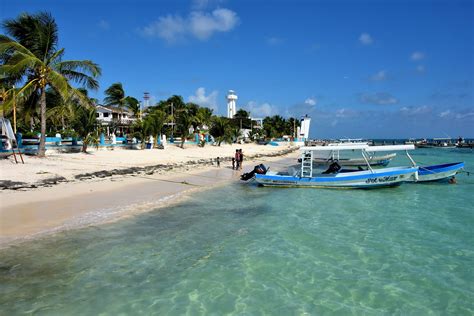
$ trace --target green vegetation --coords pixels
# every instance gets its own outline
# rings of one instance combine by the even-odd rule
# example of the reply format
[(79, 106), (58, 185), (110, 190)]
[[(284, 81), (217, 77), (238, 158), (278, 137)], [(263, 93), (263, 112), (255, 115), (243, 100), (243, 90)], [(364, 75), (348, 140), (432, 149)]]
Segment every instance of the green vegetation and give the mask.
[[(59, 133), (64, 137), (80, 137), (83, 141), (83, 151), (86, 152), (89, 145), (98, 145), (100, 133), (104, 131), (104, 127), (98, 122), (96, 108), (99, 101), (88, 96), (88, 91), (99, 89), (98, 80), (102, 70), (97, 64), (89, 60), (63, 60), (65, 49), (58, 47), (58, 27), (53, 17), (49, 13), (41, 12), (36, 14), (24, 13), (13, 19), (3, 21), (2, 25), (6, 34), (0, 34), (0, 92), (1, 114), (12, 119), (13, 106), (16, 110), (18, 131), (35, 138), (40, 133), (39, 156), (43, 157), (45, 153), (45, 136)], [(180, 145), (184, 149), (184, 143), (196, 133), (211, 135), (219, 147), (223, 142), (230, 143), (242, 140), (244, 129), (252, 141), (268, 138), (277, 138), (286, 135), (292, 136), (299, 122), (293, 118), (287, 119), (280, 116), (266, 117), (263, 122), (263, 128), (255, 128), (249, 112), (240, 108), (233, 119), (214, 115), (213, 110), (193, 103), (186, 103), (180, 95), (174, 95), (145, 109), (141, 109), (140, 102), (134, 97), (127, 95), (121, 82), (117, 82), (105, 89), (103, 105), (117, 109), (122, 113), (129, 110), (136, 119), (131, 123), (112, 120), (106, 125), (111, 133), (121, 129), (144, 143), (149, 136), (154, 136), (154, 147), (162, 134), (182, 139)], [(205, 142), (199, 142), (203, 147)]]

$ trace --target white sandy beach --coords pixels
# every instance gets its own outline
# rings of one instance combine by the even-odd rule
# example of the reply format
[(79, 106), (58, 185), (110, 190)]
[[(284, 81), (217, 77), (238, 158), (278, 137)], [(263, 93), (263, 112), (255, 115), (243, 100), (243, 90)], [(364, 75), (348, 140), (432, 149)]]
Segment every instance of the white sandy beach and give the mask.
[[(267, 157), (287, 149), (291, 146), (264, 146), (252, 144), (240, 145), (209, 146), (202, 148), (193, 146), (183, 149), (171, 146), (164, 150), (132, 150), (94, 151), (90, 154), (58, 154), (48, 156), (44, 159), (26, 156), (24, 164), (15, 164), (12, 158), (0, 161), (0, 180), (32, 184), (55, 177), (64, 177), (67, 182), (18, 190), (0, 190), (0, 246), (6, 246), (12, 243), (63, 230), (112, 221), (142, 212), (148, 211), (180, 201), (192, 192), (223, 184), (229, 181), (238, 181), (240, 173), (251, 169), (256, 163), (265, 163), (275, 169), (282, 166), (277, 162), (283, 157)], [(88, 178), (79, 180), (74, 177), (80, 174), (118, 169), (161, 165), (176, 164), (172, 170), (153, 169), (153, 173), (140, 172), (130, 174)], [(246, 157), (260, 156), (257, 158), (245, 160), (243, 171), (233, 171), (229, 161), (222, 161), (220, 168), (213, 164), (185, 164), (188, 162), (209, 159), (232, 157), (236, 148), (242, 148)]]

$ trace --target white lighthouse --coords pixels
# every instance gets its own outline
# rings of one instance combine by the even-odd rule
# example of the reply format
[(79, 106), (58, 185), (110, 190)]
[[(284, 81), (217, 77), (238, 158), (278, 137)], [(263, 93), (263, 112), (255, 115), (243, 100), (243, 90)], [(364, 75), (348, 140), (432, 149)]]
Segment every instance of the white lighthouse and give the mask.
[(233, 90), (229, 90), (226, 99), (227, 97), (227, 117), (229, 118), (233, 118), (236, 113), (236, 101), (238, 98), (234, 91)]

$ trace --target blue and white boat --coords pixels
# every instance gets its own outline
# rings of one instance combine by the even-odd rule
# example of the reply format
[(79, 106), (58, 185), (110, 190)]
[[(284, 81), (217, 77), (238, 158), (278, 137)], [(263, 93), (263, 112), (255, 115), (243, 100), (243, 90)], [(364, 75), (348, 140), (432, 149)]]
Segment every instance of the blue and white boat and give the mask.
[[(422, 182), (439, 181), (452, 179), (457, 173), (463, 169), (465, 165), (464, 162), (447, 163), (443, 164), (427, 166), (419, 166), (417, 164), (409, 154), (406, 150), (406, 154), (409, 159), (414, 167), (418, 166), (418, 170), (416, 180), (415, 178), (411, 178), (406, 181), (411, 182)], [(365, 150), (368, 152), (390, 151), (390, 146), (372, 146), (368, 148)]]
[[(371, 188), (397, 186), (411, 179), (416, 179), (418, 172), (418, 166), (404, 167), (396, 167), (377, 169), (373, 169), (368, 160), (368, 155), (366, 151), (369, 147), (367, 144), (351, 144), (338, 146), (339, 151), (347, 150), (356, 151), (360, 151), (362, 157), (366, 163), (367, 170), (358, 170), (342, 169), (340, 165), (336, 162), (331, 165), (326, 171), (319, 172), (313, 168), (313, 155), (315, 152), (328, 151), (335, 149), (330, 146), (322, 146), (302, 147), (301, 167), (297, 169), (290, 168), (288, 172), (267, 172), (264, 174), (255, 173), (255, 180), (258, 184), (263, 186), (284, 187), (305, 187), (328, 188)], [(393, 146), (383, 146), (387, 150), (393, 151), (398, 150), (413, 150), (415, 145), (395, 145)]]
[(454, 177), (457, 173), (463, 169), (465, 165), (464, 162), (457, 162), (453, 163), (449, 163), (437, 165), (427, 166), (419, 166), (418, 176), (419, 178), (417, 182), (439, 181), (449, 179)]

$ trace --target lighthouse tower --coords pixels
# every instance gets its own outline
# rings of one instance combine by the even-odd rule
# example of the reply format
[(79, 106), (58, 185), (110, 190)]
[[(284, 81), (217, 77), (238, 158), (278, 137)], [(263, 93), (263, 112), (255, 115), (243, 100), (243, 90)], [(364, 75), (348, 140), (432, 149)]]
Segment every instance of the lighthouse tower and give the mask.
[(226, 99), (227, 97), (227, 117), (229, 118), (233, 118), (236, 113), (236, 101), (238, 98), (234, 91), (233, 90), (229, 90)]

